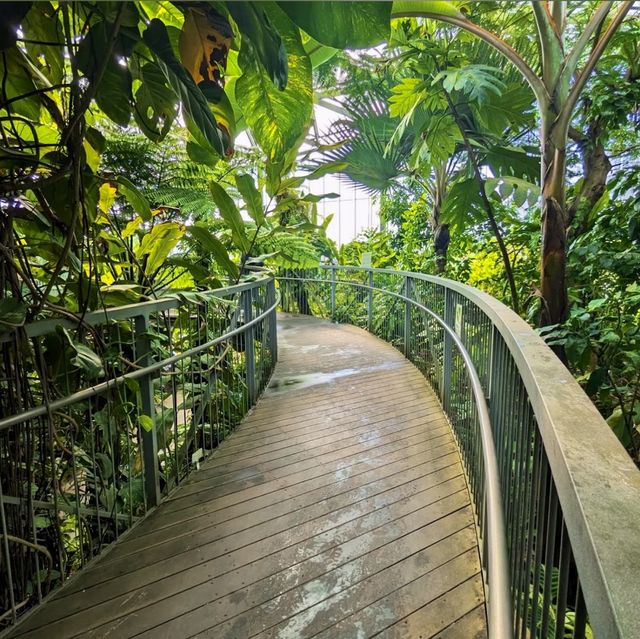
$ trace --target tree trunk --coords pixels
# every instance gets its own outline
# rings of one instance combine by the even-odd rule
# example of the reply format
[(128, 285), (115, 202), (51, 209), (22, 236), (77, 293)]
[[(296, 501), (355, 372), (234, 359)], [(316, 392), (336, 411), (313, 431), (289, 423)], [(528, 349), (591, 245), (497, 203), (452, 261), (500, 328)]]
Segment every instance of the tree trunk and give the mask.
[(450, 240), (449, 224), (441, 224), (435, 223), (433, 226), (434, 246), (436, 259), (436, 271), (439, 276), (445, 272), (447, 260), (447, 253)]
[(570, 238), (576, 237), (586, 232), (589, 226), (589, 214), (604, 192), (606, 187), (607, 179), (612, 167), (602, 141), (602, 126), (600, 120), (596, 118), (588, 124), (586, 136), (577, 139), (578, 146), (581, 154), (583, 171), (583, 182), (569, 206), (567, 212), (567, 231)]
[[(568, 300), (566, 278), (566, 261), (567, 257), (566, 234), (565, 201), (566, 145), (567, 135), (561, 135), (548, 124), (554, 122), (556, 114), (551, 110), (544, 114), (541, 130), (542, 147), (541, 162), (541, 184), (542, 188), (541, 213), (541, 280), (540, 291), (542, 298), (542, 305), (539, 322), (541, 326), (563, 323), (568, 315)], [(561, 149), (554, 142), (554, 138), (565, 139)]]
[(434, 183), (434, 187), (432, 193), (433, 207), (430, 219), (432, 231), (435, 256), (436, 274), (441, 275), (445, 272), (447, 261), (447, 254), (450, 241), (450, 235), (449, 224), (440, 224), (440, 218), (441, 208), (446, 187), (446, 172), (441, 169), (436, 171)]

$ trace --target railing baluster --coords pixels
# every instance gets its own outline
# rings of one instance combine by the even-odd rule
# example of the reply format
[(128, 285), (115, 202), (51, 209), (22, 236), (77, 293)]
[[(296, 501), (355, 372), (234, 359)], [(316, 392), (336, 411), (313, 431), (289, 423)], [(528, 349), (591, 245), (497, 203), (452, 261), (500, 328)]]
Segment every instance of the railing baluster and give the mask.
[[(442, 369), (441, 400), (446, 412), (450, 410), (450, 403), (451, 391), (450, 384), (452, 369), (452, 355), (453, 343), (451, 337), (445, 332), (443, 336), (443, 364)], [(453, 327), (454, 315), (453, 294), (449, 289), (445, 289), (445, 298), (444, 313), (443, 317), (444, 321), (449, 327)]]
[(367, 279), (369, 288), (367, 292), (368, 301), (367, 310), (367, 329), (370, 333), (372, 331), (373, 319), (373, 285), (374, 287), (373, 271), (369, 269)]
[[(411, 303), (406, 300), (404, 307), (404, 327), (403, 331), (404, 351), (405, 356), (409, 359), (411, 358)], [(411, 298), (412, 289), (411, 284), (411, 279), (407, 276), (404, 280), (404, 294), (406, 298)]]
[[(275, 311), (269, 315), (268, 322), (270, 363), (270, 368), (272, 371), (277, 359), (277, 317)], [(271, 279), (267, 285), (267, 300), (266, 304), (268, 308), (276, 303), (276, 295), (275, 280)]]
[[(250, 408), (256, 401), (256, 379), (254, 339), (254, 328), (253, 326), (244, 332), (244, 347), (248, 404)], [(241, 305), (244, 311), (244, 320), (245, 324), (249, 323), (253, 318), (253, 309), (252, 290), (242, 292)]]

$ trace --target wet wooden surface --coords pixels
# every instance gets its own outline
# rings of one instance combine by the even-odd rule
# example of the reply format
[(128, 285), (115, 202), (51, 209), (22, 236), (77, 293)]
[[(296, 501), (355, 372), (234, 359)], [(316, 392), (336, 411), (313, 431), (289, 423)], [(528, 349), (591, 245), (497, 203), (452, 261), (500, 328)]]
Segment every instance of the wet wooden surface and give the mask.
[(305, 317), (281, 316), (279, 323), (279, 363), (269, 388), (247, 419), (194, 476), (111, 550), (74, 579), (14, 630), (11, 637), (149, 639), (200, 637), (220, 639), (358, 638), (362, 637), (470, 639), (486, 637), (484, 597), (472, 511), (456, 447), (437, 400), (419, 372), (394, 348), (359, 329)]

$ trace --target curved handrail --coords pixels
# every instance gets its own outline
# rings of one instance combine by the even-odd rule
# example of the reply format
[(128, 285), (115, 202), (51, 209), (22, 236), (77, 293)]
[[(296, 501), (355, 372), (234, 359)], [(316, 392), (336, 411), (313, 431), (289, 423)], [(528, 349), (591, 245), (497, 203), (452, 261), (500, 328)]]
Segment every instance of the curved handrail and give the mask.
[[(640, 474), (600, 414), (572, 376), (535, 331), (518, 316), (494, 298), (470, 286), (442, 278), (413, 272), (332, 265), (320, 267), (326, 272), (360, 272), (420, 280), (462, 298), (481, 311), (492, 324), (492, 349), (499, 341), (512, 362), (526, 394), (552, 481), (559, 505), (559, 522), (554, 516), (545, 524), (551, 555), (546, 557), (547, 567), (563, 561), (568, 566), (574, 559), (579, 579), (579, 595), (583, 592), (590, 623), (597, 637), (634, 638), (640, 636), (640, 588), (637, 573), (629, 567), (640, 565), (640, 539), (637, 532), (640, 519)], [(565, 526), (570, 546), (568, 558), (554, 556), (553, 530), (561, 530)], [(321, 279), (326, 285), (347, 284), (345, 280), (337, 280)], [(563, 539), (554, 546), (566, 547), (567, 542)], [(363, 282), (353, 282), (359, 288), (367, 288)], [(555, 497), (547, 495), (547, 509), (550, 500)], [(585, 615), (576, 611), (576, 619)], [(556, 604), (565, 607), (567, 601)]]
[[(122, 375), (111, 378), (101, 383), (83, 389), (65, 397), (0, 420), (0, 432), (20, 423), (29, 421), (45, 415), (49, 412), (58, 410), (67, 406), (90, 398), (108, 391), (114, 387), (126, 382), (140, 379), (153, 374), (186, 358), (196, 355), (245, 332), (253, 326), (261, 322), (277, 309), (280, 302), (278, 293), (275, 302), (253, 319), (207, 342), (191, 348), (180, 353)], [(218, 295), (236, 292), (236, 287), (229, 287), (229, 289), (219, 289)], [(127, 307), (129, 313), (135, 313), (137, 305), (131, 305)], [(251, 290), (246, 287), (237, 287), (237, 290)], [(216, 291), (211, 291), (212, 297), (216, 297)]]
[[(76, 568), (65, 563), (62, 526), (83, 521), (84, 529), (99, 539), (98, 553), (154, 507), (200, 463), (240, 421), (265, 389), (277, 359), (276, 312), (279, 300), (273, 277), (263, 278), (186, 297), (165, 298), (87, 313), (83, 317), (40, 320), (0, 337), (3, 353), (9, 352), (8, 361), (20, 361), (22, 340), (31, 340), (33, 357), (23, 362), (25, 370), (54, 370), (55, 362), (44, 362), (46, 338), (60, 326), (68, 328), (84, 327), (88, 345), (115, 345), (133, 361), (123, 360), (131, 371), (116, 376), (117, 369), (104, 381), (55, 399), (48, 397), (46, 385), (33, 394), (43, 403), (0, 419), (0, 453), (7, 462), (0, 491), (0, 535), (6, 560), (1, 567), (0, 592), (10, 603), (5, 615), (14, 624), (33, 600), (32, 593), (25, 600), (24, 573), (16, 558), (23, 562), (22, 545), (14, 552), (8, 541), (35, 537), (34, 513), (41, 513), (53, 532), (47, 536), (46, 549), (62, 579)], [(82, 566), (95, 555), (96, 547), (81, 543), (75, 559)], [(36, 571), (34, 587), (39, 602), (52, 585)], [(60, 467), (65, 471), (65, 485), (57, 477)], [(151, 341), (154, 334), (163, 342), (161, 347)], [(27, 440), (27, 446), (8, 446)], [(14, 565), (20, 567), (14, 579)]]

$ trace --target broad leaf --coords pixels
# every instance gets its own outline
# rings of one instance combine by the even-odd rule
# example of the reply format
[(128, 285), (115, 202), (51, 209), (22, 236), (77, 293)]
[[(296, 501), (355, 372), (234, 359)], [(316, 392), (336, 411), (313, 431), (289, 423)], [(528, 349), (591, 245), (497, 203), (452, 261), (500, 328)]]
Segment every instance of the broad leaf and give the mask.
[(118, 186), (118, 190), (127, 200), (136, 213), (145, 221), (151, 220), (152, 215), (149, 203), (145, 197), (140, 192), (127, 178), (120, 176), (115, 181)]
[(142, 82), (135, 95), (134, 117), (142, 132), (150, 139), (155, 142), (161, 142), (169, 131), (176, 117), (178, 99), (173, 90), (167, 86), (165, 75), (156, 63), (150, 62), (144, 65), (141, 70)]
[(220, 86), (210, 81), (203, 81), (198, 86), (208, 100), (210, 107), (216, 118), (218, 127), (221, 131), (225, 147), (225, 155), (229, 156), (233, 155), (233, 141), (235, 136), (236, 130), (235, 114), (228, 96)]
[(456, 91), (466, 93), (470, 99), (476, 101), (481, 104), (488, 101), (491, 96), (501, 96), (506, 87), (503, 81), (496, 77), (501, 71), (491, 66), (480, 64), (467, 64), (461, 68), (449, 68), (442, 71), (433, 79), (433, 86), (441, 81), (444, 89), (450, 93)]
[[(41, 71), (53, 85), (62, 82), (64, 67), (63, 53), (64, 49), (64, 41), (61, 24), (59, 18), (60, 11), (53, 8), (50, 2), (36, 2), (21, 23), (21, 28), (27, 41), (25, 45), (27, 53), (32, 61), (37, 61)], [(26, 7), (33, 3), (11, 3), (15, 6)], [(4, 40), (0, 35), (0, 43)], [(52, 46), (56, 42), (60, 46)]]
[(144, 41), (158, 58), (157, 63), (183, 105), (185, 114), (188, 118), (187, 124), (192, 123), (202, 135), (208, 144), (220, 154), (224, 155), (224, 143), (216, 121), (203, 93), (196, 85), (193, 79), (174, 55), (166, 28), (160, 20), (153, 19), (143, 34)]
[(428, 14), (428, 17), (447, 16), (461, 19), (465, 18), (464, 14), (457, 8), (465, 3), (457, 1), (453, 2), (444, 0), (416, 0), (412, 1), (395, 1), (392, 6), (391, 15), (392, 19), (404, 17), (419, 17)]
[(187, 8), (179, 42), (181, 60), (196, 84), (205, 81), (220, 82), (224, 71), (233, 33), (227, 20), (210, 7), (193, 6)]
[(56, 330), (66, 341), (76, 355), (70, 361), (72, 365), (79, 369), (90, 379), (96, 378), (104, 375), (105, 373), (101, 358), (93, 351), (88, 347), (75, 341), (68, 330), (59, 325)]
[(245, 174), (235, 176), (236, 185), (245, 202), (250, 217), (259, 225), (263, 225), (265, 221), (263, 204), (261, 195), (255, 186), (253, 179), (250, 175)]
[(262, 67), (253, 59), (251, 51), (245, 47), (244, 40), (240, 54), (240, 59), (244, 72), (237, 81), (235, 89), (235, 97), (256, 140), (271, 162), (277, 162), (289, 151), (298, 147), (308, 130), (311, 121), (313, 93), (310, 61), (302, 45), (299, 31), (283, 13), (274, 4), (269, 14), (283, 38), (288, 54), (289, 78), (286, 88), (282, 91), (275, 87)]
[(312, 180), (318, 179), (328, 174), (338, 173), (343, 171), (348, 168), (348, 163), (344, 161), (332, 161), (324, 163), (307, 175), (303, 179)]
[(215, 167), (220, 160), (220, 157), (216, 154), (208, 147), (204, 147), (190, 140), (186, 145), (187, 156), (196, 164), (202, 164), (211, 167)]
[(301, 35), (302, 41), (305, 51), (309, 57), (313, 68), (316, 68), (329, 60), (338, 53), (338, 49), (324, 45), (318, 42), (307, 33), (302, 30)]
[(36, 88), (28, 65), (21, 51), (16, 47), (12, 47), (2, 52), (0, 59), (0, 76), (3, 80), (0, 89), (0, 103), (23, 96), (28, 96), (12, 102), (11, 108), (17, 113), (35, 121), (39, 121), (40, 109), (40, 104), (37, 97), (32, 94)]
[(210, 188), (214, 201), (218, 208), (221, 216), (231, 231), (233, 240), (236, 246), (241, 250), (247, 252), (250, 247), (250, 243), (247, 237), (244, 222), (237, 207), (231, 198), (222, 187), (217, 182), (210, 182)]
[(341, 194), (335, 193), (327, 193), (319, 195), (313, 194), (308, 194), (301, 198), (301, 201), (313, 203), (316, 203), (324, 199), (332, 199), (339, 198)]
[(490, 178), (485, 181), (485, 188), (488, 197), (495, 192), (499, 201), (505, 201), (512, 196), (514, 205), (519, 207), (526, 203), (530, 206), (534, 206), (538, 200), (540, 192), (539, 186), (525, 180), (511, 176), (504, 176), (497, 178)]
[(538, 154), (533, 154), (524, 149), (517, 147), (499, 146), (495, 145), (486, 150), (485, 157), (486, 161), (491, 168), (493, 174), (502, 176), (511, 175), (524, 178), (530, 181), (538, 180), (540, 176), (540, 158)]
[(139, 417), (139, 423), (142, 428), (147, 432), (152, 432), (154, 428), (154, 423), (153, 418), (142, 413)]
[(478, 223), (484, 220), (486, 215), (483, 208), (478, 183), (475, 178), (460, 179), (452, 185), (448, 191), (444, 200), (442, 210), (440, 222), (450, 224), (453, 228), (462, 229), (472, 224)]
[(77, 58), (78, 66), (87, 77), (92, 84), (96, 82), (98, 73), (105, 56), (109, 55), (109, 60), (97, 87), (95, 99), (101, 110), (112, 120), (118, 124), (126, 126), (131, 118), (132, 90), (132, 77), (128, 68), (119, 64), (117, 58), (117, 51), (123, 47), (122, 42), (118, 41), (115, 46), (111, 43), (112, 25), (103, 20), (94, 24), (82, 40), (78, 50)]
[(285, 11), (292, 21), (320, 43), (339, 49), (350, 48), (365, 48), (379, 44), (389, 37), (391, 2), (343, 2), (339, 1), (323, 2), (307, 2), (294, 1), (277, 3)]
[(136, 252), (136, 256), (140, 258), (146, 256), (148, 257), (145, 265), (145, 274), (150, 275), (154, 274), (163, 264), (165, 259), (174, 248), (185, 233), (185, 227), (175, 222), (166, 222), (154, 226), (151, 231), (143, 236), (142, 241)]
[(288, 69), (287, 50), (280, 34), (270, 21), (271, 13), (267, 13), (266, 9), (269, 3), (259, 2), (230, 2), (226, 6), (237, 25), (242, 36), (242, 48), (253, 61), (258, 61), (266, 71), (267, 75), (280, 91), (286, 87), (288, 80)]
[(199, 225), (193, 225), (188, 230), (188, 234), (210, 254), (214, 260), (231, 278), (236, 279), (239, 273), (237, 265), (230, 259), (227, 250), (217, 237), (206, 227)]

